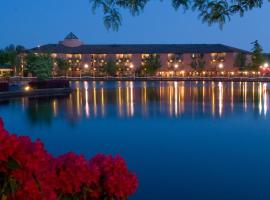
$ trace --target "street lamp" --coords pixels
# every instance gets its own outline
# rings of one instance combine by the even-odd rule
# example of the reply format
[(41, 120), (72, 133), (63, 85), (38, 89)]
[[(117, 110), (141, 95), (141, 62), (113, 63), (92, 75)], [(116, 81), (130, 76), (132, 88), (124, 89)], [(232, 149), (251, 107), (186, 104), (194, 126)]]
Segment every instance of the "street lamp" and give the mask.
[(218, 65), (219, 69), (223, 69), (224, 67), (223, 63), (221, 63)]
[(129, 66), (132, 72), (134, 78), (135, 80), (135, 73), (133, 69), (134, 69), (134, 66), (131, 62), (130, 66)]
[(176, 70), (177, 70), (179, 66), (180, 65), (176, 64), (174, 66), (175, 69), (174, 74), (176, 77)]

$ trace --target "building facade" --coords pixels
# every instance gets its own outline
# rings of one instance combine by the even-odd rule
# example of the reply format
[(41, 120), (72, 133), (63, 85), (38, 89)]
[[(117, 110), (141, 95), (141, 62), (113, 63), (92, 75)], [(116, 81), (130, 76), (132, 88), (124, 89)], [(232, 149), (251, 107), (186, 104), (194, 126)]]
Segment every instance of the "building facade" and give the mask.
[(180, 76), (196, 74), (210, 75), (213, 74), (233, 74), (239, 70), (239, 66), (237, 66), (235, 61), (238, 54), (245, 54), (247, 63), (249, 63), (251, 59), (250, 52), (221, 44), (137, 44), (130, 44), (97, 45), (86, 45), (76, 36), (72, 32), (66, 36), (66, 38), (57, 44), (50, 44), (31, 49), (31, 51), (37, 54), (41, 54), (44, 53), (49, 54), (54, 58), (60, 58), (68, 60), (71, 64), (70, 73), (74, 75), (82, 74), (97, 75), (99, 74), (99, 69), (109, 61), (114, 61), (116, 65), (125, 67), (125, 75), (130, 75), (143, 68), (145, 63), (145, 60), (151, 56), (157, 57), (160, 63), (160, 68), (157, 70), (156, 75), (161, 76)]

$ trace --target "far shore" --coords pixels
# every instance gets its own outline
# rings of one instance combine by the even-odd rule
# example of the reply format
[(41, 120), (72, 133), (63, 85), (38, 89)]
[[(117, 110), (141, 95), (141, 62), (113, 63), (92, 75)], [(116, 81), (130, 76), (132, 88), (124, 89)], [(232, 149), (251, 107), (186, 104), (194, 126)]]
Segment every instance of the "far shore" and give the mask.
[[(270, 82), (270, 77), (266, 76), (256, 77), (226, 77), (222, 76), (218, 77), (195, 77), (197, 76), (191, 77), (158, 77), (154, 76), (150, 77), (98, 77), (85, 76), (81, 77), (53, 77), (49, 79), (65, 79), (71, 81), (205, 81), (226, 82)], [(0, 81), (9, 81), (11, 84), (16, 83), (23, 82), (27, 82), (33, 80), (37, 79), (36, 78), (24, 77), (11, 77), (3, 79), (5, 78), (0, 79)]]

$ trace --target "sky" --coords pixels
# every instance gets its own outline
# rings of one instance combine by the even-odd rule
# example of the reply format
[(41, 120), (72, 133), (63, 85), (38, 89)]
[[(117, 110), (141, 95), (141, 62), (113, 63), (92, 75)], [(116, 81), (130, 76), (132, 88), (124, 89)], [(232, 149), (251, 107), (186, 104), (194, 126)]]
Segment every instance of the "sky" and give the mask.
[(270, 28), (269, 24), (270, 14), (270, 3), (266, 2), (263, 8), (254, 10), (248, 13), (242, 18), (238, 16), (234, 16), (221, 30), (217, 24), (210, 27), (206, 24), (202, 23), (198, 17), (198, 13), (190, 11), (184, 12), (182, 10), (176, 11), (171, 7), (170, 0), (152, 0), (141, 15), (133, 17), (127, 12), (123, 11), (123, 22), (118, 32), (109, 31), (104, 27), (102, 11), (98, 9), (94, 15), (88, 0), (1, 0), (0, 13), (0, 49), (10, 44), (20, 44), (29, 48), (50, 43), (56, 43), (61, 40), (70, 32), (75, 33), (84, 43), (91, 44), (174, 44), (178, 44), (197, 43), (201, 44), (212, 43), (221, 43), (248, 50), (252, 48), (251, 42), (258, 40), (263, 47), (265, 52), (270, 52)]

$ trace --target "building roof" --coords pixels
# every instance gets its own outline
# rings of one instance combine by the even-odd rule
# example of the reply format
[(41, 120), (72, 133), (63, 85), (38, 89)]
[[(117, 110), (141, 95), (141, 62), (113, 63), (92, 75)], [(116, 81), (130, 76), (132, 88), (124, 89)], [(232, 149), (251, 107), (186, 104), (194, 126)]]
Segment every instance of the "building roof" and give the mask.
[(8, 64), (0, 64), (0, 69), (11, 69), (12, 67), (12, 65)]
[(142, 53), (151, 54), (158, 53), (156, 54), (165, 53), (174, 53), (178, 54), (189, 53), (211, 53), (216, 52), (214, 53), (228, 52), (226, 53), (233, 52), (239, 52), (248, 53), (250, 52), (240, 49), (221, 44), (124, 44), (102, 45), (83, 45), (76, 47), (68, 47), (61, 44), (50, 44), (46, 45), (31, 49), (30, 51), (44, 53), (61, 53), (68, 54), (66, 53), (73, 54), (122, 54), (120, 53), (127, 54), (136, 54), (136, 53), (140, 54)]
[(64, 38), (68, 40), (71, 39), (78, 39), (78, 37), (73, 33), (71, 32)]

